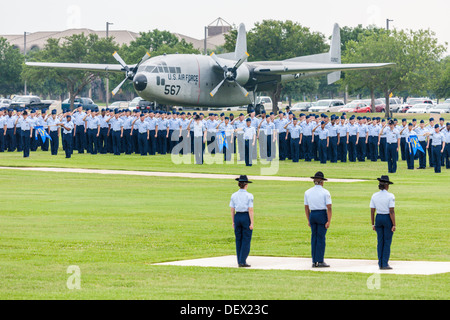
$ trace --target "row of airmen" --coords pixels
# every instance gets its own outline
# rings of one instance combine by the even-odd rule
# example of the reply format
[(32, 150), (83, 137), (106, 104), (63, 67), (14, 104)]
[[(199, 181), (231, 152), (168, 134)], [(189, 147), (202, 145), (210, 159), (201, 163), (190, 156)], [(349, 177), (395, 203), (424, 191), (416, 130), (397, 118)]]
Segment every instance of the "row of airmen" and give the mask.
[[(256, 115), (254, 111), (247, 115), (241, 114), (237, 117), (210, 113), (207, 119), (203, 113), (196, 114), (145, 110), (141, 111), (99, 109), (85, 110), (79, 108), (73, 112), (65, 110), (59, 116), (54, 109), (51, 113), (33, 110), (26, 116), (30, 125), (30, 150), (35, 151), (40, 144), (43, 151), (48, 151), (48, 140), (44, 143), (34, 138), (33, 127), (45, 125), (51, 138), (51, 153), (57, 155), (59, 144), (59, 136), (62, 129), (63, 147), (68, 158), (76, 150), (80, 153), (112, 153), (116, 155), (136, 153), (143, 155), (150, 155), (172, 153), (195, 153), (195, 149), (199, 150), (196, 163), (203, 163), (203, 155), (206, 143), (209, 154), (223, 153), (226, 161), (231, 160), (231, 153), (239, 152), (239, 159), (249, 165), (258, 157), (257, 145), (259, 141), (260, 158), (270, 161), (275, 157), (276, 152), (272, 152), (278, 146), (279, 160), (283, 161), (288, 159), (298, 163), (301, 158), (308, 162), (315, 161), (336, 163), (338, 161), (362, 162), (368, 159), (372, 161), (387, 161), (389, 172), (395, 172), (399, 151), (403, 160), (407, 160), (409, 170), (414, 168), (414, 159), (419, 159), (419, 169), (426, 168), (426, 154), (418, 152), (411, 162), (408, 135), (416, 134), (423, 149), (428, 149), (429, 165), (439, 171), (446, 158), (446, 167), (450, 168), (449, 157), (449, 126), (442, 117), (437, 124), (432, 117), (427, 125), (423, 120), (418, 123), (414, 118), (409, 126), (405, 118), (399, 124), (396, 119), (382, 119), (378, 117), (347, 117), (345, 113), (340, 117), (333, 115), (329, 117), (325, 114), (318, 115), (301, 113), (298, 118), (291, 112), (284, 112)], [(22, 151), (22, 137), (23, 111), (0, 110), (0, 138), (0, 152), (5, 149)], [(224, 149), (220, 150), (216, 139), (218, 132), (224, 132), (226, 141)], [(435, 145), (443, 146), (439, 155), (434, 154), (432, 150)], [(200, 137), (198, 147), (194, 142)]]

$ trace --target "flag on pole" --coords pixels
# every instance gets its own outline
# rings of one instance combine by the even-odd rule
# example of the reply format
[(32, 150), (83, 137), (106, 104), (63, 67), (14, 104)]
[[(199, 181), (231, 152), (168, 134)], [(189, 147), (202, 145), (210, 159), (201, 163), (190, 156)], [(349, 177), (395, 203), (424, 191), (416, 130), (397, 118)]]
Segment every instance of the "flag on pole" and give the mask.
[(228, 148), (228, 144), (227, 143), (225, 131), (222, 131), (218, 133), (216, 139), (217, 137), (217, 141), (219, 150), (223, 150), (224, 146), (226, 148)]
[(38, 126), (34, 128), (35, 130), (35, 139), (38, 140), (38, 135), (40, 136), (44, 144), (47, 138), (51, 140), (52, 140), (50, 136), (46, 130), (45, 130), (43, 126)]
[(417, 135), (410, 135), (408, 138), (407, 142), (410, 144), (410, 153), (413, 153), (415, 156), (418, 150), (419, 151), (423, 153), (425, 153), (420, 143), (419, 143)]

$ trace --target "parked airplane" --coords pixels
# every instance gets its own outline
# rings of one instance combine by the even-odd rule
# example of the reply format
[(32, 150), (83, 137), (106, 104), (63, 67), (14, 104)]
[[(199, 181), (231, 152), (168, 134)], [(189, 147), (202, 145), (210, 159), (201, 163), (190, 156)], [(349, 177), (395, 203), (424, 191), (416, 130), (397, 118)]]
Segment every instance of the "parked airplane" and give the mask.
[(102, 64), (54, 63), (27, 62), (27, 66), (40, 67), (62, 68), (110, 72), (125, 72), (126, 77), (112, 92), (114, 96), (126, 81), (131, 80), (138, 95), (148, 101), (155, 101), (161, 104), (184, 106), (215, 107), (228, 107), (255, 104), (257, 92), (266, 91), (273, 91), (277, 84), (313, 76), (328, 74), (328, 83), (331, 84), (340, 79), (341, 70), (359, 70), (385, 68), (393, 64), (386, 63), (341, 64), (340, 33), (340, 27), (335, 23), (329, 52), (320, 54), (293, 58), (281, 61), (270, 61), (248, 62), (247, 43), (245, 27), (242, 23), (239, 27), (235, 52), (216, 55), (174, 54), (159, 56), (151, 58), (148, 52), (137, 65), (127, 65), (116, 51), (113, 55), (119, 64)]

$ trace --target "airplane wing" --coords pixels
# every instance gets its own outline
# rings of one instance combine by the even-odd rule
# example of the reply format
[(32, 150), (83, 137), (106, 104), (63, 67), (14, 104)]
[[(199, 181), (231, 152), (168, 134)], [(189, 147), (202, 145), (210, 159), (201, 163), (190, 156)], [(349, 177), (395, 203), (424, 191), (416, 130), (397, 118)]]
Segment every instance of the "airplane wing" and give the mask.
[[(121, 72), (125, 71), (121, 65), (117, 64), (94, 64), (72, 63), (56, 63), (34, 62), (26, 62), (27, 66), (52, 68), (64, 69), (79, 70), (92, 71), (99, 72), (97, 71), (108, 72)], [(133, 68), (137, 65), (133, 65), (129, 68)]]
[(393, 66), (393, 63), (375, 63), (353, 64), (316, 63), (308, 62), (290, 62), (285, 61), (276, 63), (266, 62), (259, 62), (252, 63), (255, 67), (254, 71), (256, 74), (267, 75), (284, 75), (301, 73), (318, 72), (349, 71), (347, 70), (359, 70), (378, 69)]

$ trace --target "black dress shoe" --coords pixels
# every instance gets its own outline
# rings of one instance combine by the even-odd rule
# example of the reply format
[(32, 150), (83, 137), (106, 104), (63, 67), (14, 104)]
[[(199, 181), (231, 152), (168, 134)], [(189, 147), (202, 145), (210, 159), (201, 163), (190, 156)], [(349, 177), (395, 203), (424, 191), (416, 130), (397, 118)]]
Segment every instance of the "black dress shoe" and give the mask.
[(380, 270), (392, 270), (393, 268), (388, 265), (384, 267), (380, 267)]
[(318, 268), (326, 268), (331, 266), (329, 265), (324, 262), (320, 263), (317, 263), (316, 266)]
[(312, 266), (312, 268), (316, 268), (317, 267), (317, 263), (313, 263)]
[(248, 268), (252, 266), (248, 264), (247, 264), (239, 264), (239, 267), (242, 268)]

